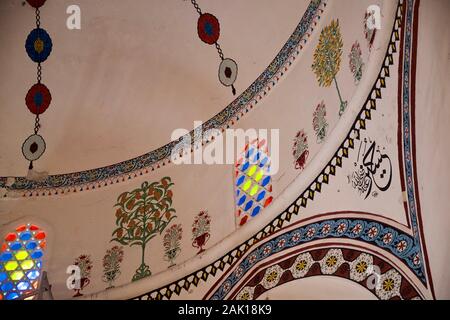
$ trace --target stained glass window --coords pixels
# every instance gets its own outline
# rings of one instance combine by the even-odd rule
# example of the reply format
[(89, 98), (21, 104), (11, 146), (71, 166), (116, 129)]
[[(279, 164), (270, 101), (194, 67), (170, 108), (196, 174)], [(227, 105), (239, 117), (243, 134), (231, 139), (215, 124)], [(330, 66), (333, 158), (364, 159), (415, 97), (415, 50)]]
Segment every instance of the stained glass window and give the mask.
[(6, 235), (0, 251), (0, 300), (10, 300), (21, 299), (27, 297), (31, 299), (34, 297), (29, 295), (38, 288), (42, 267), (43, 250), (46, 248), (46, 233), (34, 224), (19, 225), (14, 232), (11, 232)]
[(246, 145), (245, 148), (235, 166), (235, 191), (237, 211), (236, 213), (239, 225), (245, 224), (249, 218), (256, 216), (266, 207), (271, 203), (273, 199), (271, 195), (272, 189), (270, 170), (270, 159), (268, 152), (267, 144), (265, 140), (255, 140)]

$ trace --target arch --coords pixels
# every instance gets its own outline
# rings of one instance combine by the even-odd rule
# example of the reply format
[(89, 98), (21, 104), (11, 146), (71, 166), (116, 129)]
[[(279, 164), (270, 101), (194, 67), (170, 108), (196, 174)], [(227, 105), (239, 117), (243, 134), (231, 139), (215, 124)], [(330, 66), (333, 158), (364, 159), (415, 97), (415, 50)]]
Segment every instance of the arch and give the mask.
[(266, 140), (261, 140), (255, 139), (246, 145), (240, 157), (236, 163), (234, 169), (234, 182), (235, 192), (236, 214), (237, 223), (241, 226), (245, 224), (249, 219), (256, 216), (265, 208), (270, 205), (273, 199), (271, 195), (272, 189), (270, 170), (271, 163)]
[(277, 259), (263, 265), (248, 277), (233, 290), (226, 285), (222, 287), (224, 291), (228, 291), (228, 299), (239, 300), (253, 300), (270, 290), (289, 282), (316, 276), (331, 276), (350, 280), (374, 294), (378, 299), (385, 300), (412, 299), (422, 299), (417, 291), (401, 273), (389, 262), (375, 255), (365, 251), (346, 248), (332, 247), (307, 250), (298, 252), (298, 251), (286, 258)]
[(41, 227), (36, 224), (28, 223), (18, 224), (15, 229), (9, 232), (4, 236), (2, 245), (0, 251), (0, 300), (33, 299), (35, 291), (38, 289), (42, 273), (42, 268), (44, 253), (47, 243), (47, 234)]

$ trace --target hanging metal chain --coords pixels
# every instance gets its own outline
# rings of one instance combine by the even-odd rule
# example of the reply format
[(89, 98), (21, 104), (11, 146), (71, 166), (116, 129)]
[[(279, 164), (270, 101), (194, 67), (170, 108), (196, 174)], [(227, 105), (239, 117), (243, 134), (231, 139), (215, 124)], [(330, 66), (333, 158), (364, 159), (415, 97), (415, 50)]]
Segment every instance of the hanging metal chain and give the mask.
[(202, 15), (202, 12), (199, 6), (195, 0), (191, 0), (191, 2), (196, 10), (199, 14), (200, 15)]
[(36, 8), (36, 27), (39, 28), (40, 28), (40, 12), (39, 8)]
[(42, 67), (41, 63), (38, 63), (37, 68), (37, 83), (41, 83), (42, 77)]
[[(39, 83), (40, 85), (42, 78), (42, 66), (40, 62), (37, 65), (37, 83)], [(40, 122), (39, 114), (37, 114), (35, 119), (34, 132), (36, 135), (41, 127)], [(40, 11), (37, 7), (35, 12), (36, 14), (36, 27), (39, 28), (41, 23), (40, 20)]]
[(40, 120), (39, 115), (36, 115), (35, 121), (34, 132), (36, 134), (37, 134), (41, 126), (40, 124)]
[(222, 59), (220, 60), (224, 60), (224, 57), (223, 52), (218, 42), (217, 43), (216, 41), (215, 46), (218, 52), (219, 56)]

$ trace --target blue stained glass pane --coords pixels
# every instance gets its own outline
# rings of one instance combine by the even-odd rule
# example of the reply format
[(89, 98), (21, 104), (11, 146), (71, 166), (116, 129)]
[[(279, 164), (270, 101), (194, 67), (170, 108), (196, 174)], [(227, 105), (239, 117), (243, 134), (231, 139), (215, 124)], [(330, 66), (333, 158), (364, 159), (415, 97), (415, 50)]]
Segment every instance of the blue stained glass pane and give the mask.
[(5, 283), (1, 286), (1, 290), (5, 292), (7, 291), (11, 291), (9, 290), (13, 289), (14, 286), (12, 282), (7, 282)]
[(266, 191), (264, 190), (262, 191), (258, 194), (256, 201), (257, 199), (258, 203), (260, 200), (261, 202), (262, 198), (263, 200), (266, 194)]
[(34, 280), (38, 278), (40, 274), (39, 271), (35, 270), (31, 270), (33, 271), (28, 272), (27, 276), (30, 280)]
[(246, 211), (250, 209), (253, 205), (253, 200), (251, 200), (247, 202), (244, 209)]
[(9, 293), (7, 296), (6, 294), (6, 299), (9, 300), (13, 300), (18, 298), (19, 297), (18, 293), (14, 292)]
[(41, 262), (40, 261), (36, 263), (38, 269), (39, 268), (40, 270), (41, 266)]
[(37, 242), (33, 241), (32, 241), (30, 242), (26, 245), (26, 246), (27, 249), (31, 250), (35, 249), (38, 245)]
[(28, 282), (23, 281), (17, 284), (17, 289), (20, 289), (18, 290), (23, 291), (29, 289), (30, 285)]
[(253, 217), (255, 216), (260, 212), (261, 208), (262, 207), (259, 206), (255, 207), (252, 211), (251, 216)]
[(36, 250), (38, 251), (33, 252), (31, 256), (34, 259), (38, 259), (42, 257), (43, 256), (43, 252), (39, 250)]
[(13, 257), (12, 253), (8, 252), (4, 252), (1, 256), (0, 254), (0, 261), (4, 261), (5, 262), (11, 260)]
[(240, 195), (240, 191), (239, 188), (236, 192), (236, 196), (239, 196)]
[(246, 195), (244, 195), (239, 199), (238, 204), (238, 206), (240, 206), (244, 203), (246, 199)]
[(248, 168), (249, 168), (250, 164), (251, 163), (248, 162), (244, 163), (244, 164), (241, 169), (244, 173)]
[(29, 232), (25, 232), (20, 235), (20, 240), (25, 241), (29, 240), (32, 236), (33, 235)]
[(248, 158), (253, 154), (254, 150), (255, 149), (251, 148), (247, 151), (246, 156), (246, 158)]
[(1, 282), (7, 279), (7, 274), (3, 272), (1, 273), (0, 274), (0, 282)]
[(268, 162), (268, 157), (264, 157), (262, 161), (260, 162), (259, 167), (263, 168), (262, 167)]
[(271, 178), (272, 177), (268, 176), (264, 178), (261, 184), (264, 188), (269, 182), (270, 182)]
[(260, 158), (261, 157), (261, 153), (259, 152), (257, 152), (253, 160), (253, 162), (257, 162)]
[(19, 242), (16, 242), (14, 243), (9, 247), (13, 250), (17, 250), (21, 248), (22, 246), (23, 245)]
[(244, 181), (245, 180), (245, 176), (243, 175), (239, 177), (236, 183), (236, 186), (240, 186)]

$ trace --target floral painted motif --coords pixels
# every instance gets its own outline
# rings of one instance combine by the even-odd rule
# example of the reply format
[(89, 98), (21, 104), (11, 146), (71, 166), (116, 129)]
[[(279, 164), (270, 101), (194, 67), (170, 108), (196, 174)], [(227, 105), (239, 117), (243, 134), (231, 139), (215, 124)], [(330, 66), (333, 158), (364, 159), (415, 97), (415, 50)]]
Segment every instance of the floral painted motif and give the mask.
[(364, 34), (369, 46), (369, 49), (371, 49), (373, 45), (375, 38), (376, 32), (376, 28), (369, 27), (375, 25), (375, 16), (374, 12), (366, 12), (364, 18)]
[[(328, 275), (351, 280), (355, 282), (374, 293), (380, 299), (398, 299), (407, 300), (418, 297), (418, 293), (407, 279), (403, 278), (387, 261), (379, 259), (368, 253), (352, 249), (338, 248), (320, 248), (277, 260), (276, 264), (264, 266), (261, 272), (253, 266), (246, 268), (242, 264), (238, 265), (236, 270), (229, 275), (228, 279), (224, 280), (220, 286), (210, 298), (214, 300), (227, 299), (233, 299), (233, 295), (229, 295), (237, 285), (243, 287), (235, 297), (236, 300), (251, 300), (260, 298), (265, 292), (296, 279)], [(400, 292), (400, 287), (404, 284), (404, 292)], [(244, 269), (240, 270), (238, 275), (237, 269)]]
[(236, 300), (253, 300), (254, 292), (254, 288), (252, 287), (244, 287), (241, 291), (236, 298)]
[(314, 55), (314, 61), (312, 68), (316, 76), (320, 86), (325, 87), (330, 87), (333, 81), (334, 82), (337, 90), (340, 101), (340, 106), (339, 115), (342, 115), (345, 110), (347, 105), (347, 101), (343, 101), (336, 78), (336, 76), (340, 69), (342, 54), (343, 43), (339, 24), (339, 20), (332, 20), (330, 25), (325, 27), (322, 31), (319, 39), (319, 43), (316, 48)]
[(265, 274), (261, 283), (264, 288), (269, 289), (275, 287), (278, 283), (284, 271), (279, 265), (274, 265), (266, 270)]
[(199, 250), (198, 254), (204, 251), (203, 247), (210, 238), (210, 228), (211, 218), (207, 211), (201, 211), (195, 218), (192, 227), (192, 235), (193, 233), (192, 240), (193, 240), (192, 245), (194, 248), (198, 248)]
[(113, 285), (115, 280), (121, 275), (120, 266), (123, 260), (124, 254), (123, 247), (117, 245), (107, 250), (105, 255), (103, 258), (103, 276), (102, 280), (109, 285), (107, 289), (115, 287)]
[(294, 140), (293, 151), (294, 160), (295, 168), (301, 170), (303, 170), (305, 166), (307, 158), (308, 158), (309, 154), (307, 138), (307, 135), (304, 130), (300, 130), (297, 134)]
[(345, 261), (343, 257), (342, 252), (340, 249), (332, 249), (327, 252), (327, 253), (323, 259), (318, 263), (320, 263), (321, 271), (324, 274), (332, 274), (336, 272), (337, 270)]
[(357, 40), (352, 46), (351, 50), (349, 54), (349, 63), (350, 69), (352, 73), (356, 84), (358, 84), (362, 77), (364, 64), (362, 58), (362, 53), (361, 49), (360, 44)]
[(369, 266), (373, 266), (373, 257), (370, 255), (366, 253), (361, 253), (358, 257), (358, 258), (351, 262), (350, 265), (350, 279), (351, 279), (358, 282), (362, 281), (368, 277), (369, 273)]
[(170, 263), (170, 267), (176, 264), (174, 261), (178, 255), (181, 251), (180, 242), (182, 238), (182, 228), (181, 224), (175, 224), (168, 228), (166, 231), (163, 241), (165, 252), (165, 259)]
[(400, 274), (393, 268), (382, 275), (379, 280), (381, 285), (377, 286), (376, 290), (376, 294), (383, 300), (388, 300), (396, 296), (400, 296), (400, 289), (402, 278)]
[(75, 293), (73, 297), (78, 297), (84, 295), (79, 291), (82, 291), (86, 286), (90, 284), (91, 270), (92, 272), (93, 264), (90, 255), (83, 254), (76, 258), (73, 264), (79, 267), (80, 271), (80, 279), (79, 286), (74, 288)]
[(321, 103), (317, 105), (315, 112), (314, 110), (313, 119), (313, 127), (316, 134), (317, 139), (317, 143), (321, 143), (324, 141), (327, 134), (327, 130), (328, 126), (329, 126), (325, 117), (326, 117), (326, 107), (323, 101)]
[(365, 65), (362, 60), (362, 53), (360, 45), (358, 41), (355, 41), (355, 42), (352, 46), (351, 50), (348, 57), (349, 57), (349, 66), (352, 73), (354, 77), (355, 83), (359, 83), (362, 77), (363, 69), (364, 65)]
[(291, 273), (294, 278), (301, 278), (305, 276), (314, 262), (314, 261), (310, 253), (303, 253), (298, 256), (293, 264), (290, 269)]
[(117, 227), (112, 234), (114, 238), (110, 241), (115, 241), (123, 245), (136, 246), (141, 246), (141, 264), (132, 279), (132, 282), (151, 275), (150, 267), (145, 264), (145, 249), (148, 242), (159, 233), (160, 235), (170, 222), (177, 216), (173, 215), (176, 211), (172, 206), (172, 201), (173, 193), (171, 188), (174, 184), (171, 181), (170, 177), (164, 177), (160, 181), (151, 183), (147, 182), (142, 183), (141, 187), (129, 192), (125, 192), (120, 195), (117, 200), (116, 223)]

